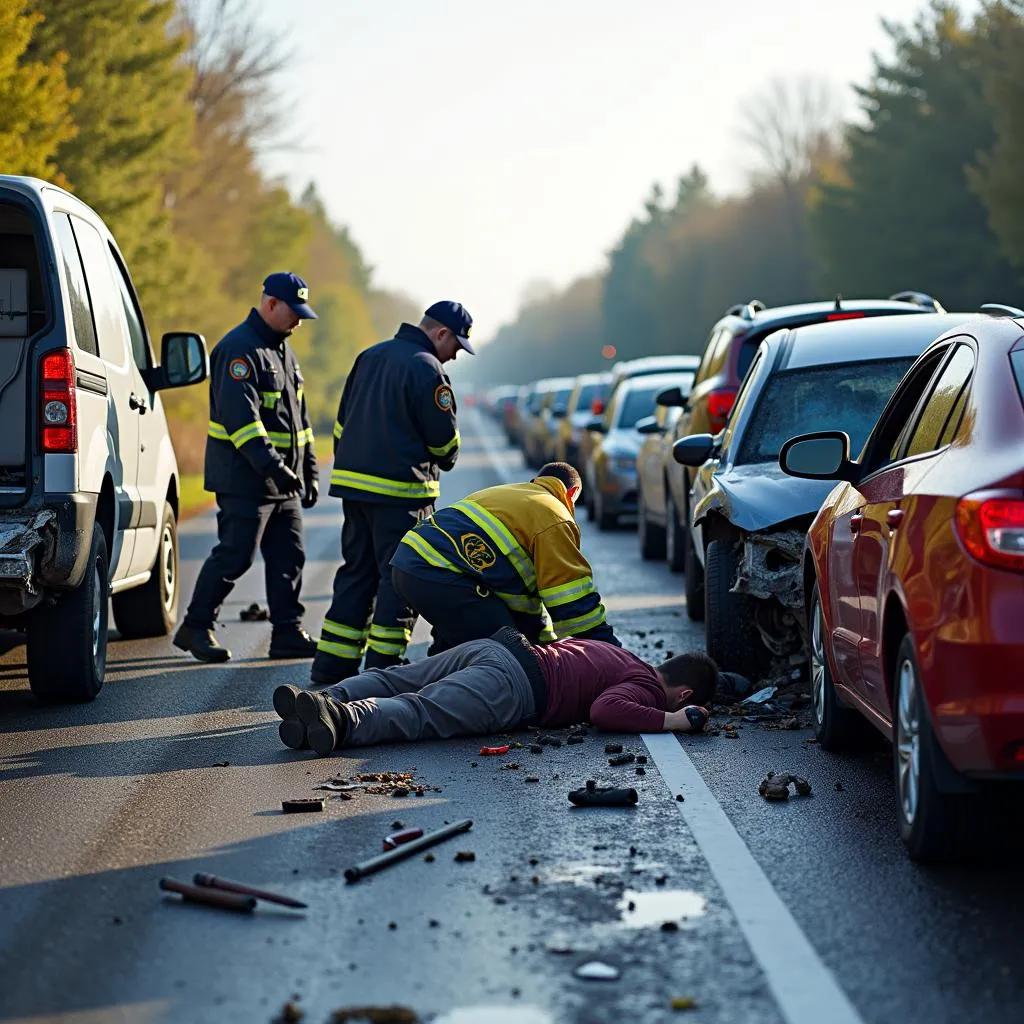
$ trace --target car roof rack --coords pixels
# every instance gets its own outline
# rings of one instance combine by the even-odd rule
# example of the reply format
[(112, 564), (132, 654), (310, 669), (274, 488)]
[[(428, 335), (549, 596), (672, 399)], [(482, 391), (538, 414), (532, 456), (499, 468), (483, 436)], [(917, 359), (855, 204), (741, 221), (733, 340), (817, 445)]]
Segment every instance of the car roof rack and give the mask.
[(945, 313), (946, 311), (939, 301), (926, 293), (912, 290), (905, 290), (894, 294), (889, 297), (889, 301), (898, 301), (907, 302), (927, 308), (937, 313)]
[(759, 300), (754, 299), (744, 304), (736, 304), (728, 308), (725, 313), (726, 316), (738, 316), (748, 321), (753, 320), (756, 313), (763, 311), (767, 308), (765, 304)]
[(1003, 304), (993, 303), (986, 303), (981, 306), (979, 311), (985, 313), (995, 316), (1003, 316), (1015, 318), (1024, 317), (1024, 310), (1019, 308)]

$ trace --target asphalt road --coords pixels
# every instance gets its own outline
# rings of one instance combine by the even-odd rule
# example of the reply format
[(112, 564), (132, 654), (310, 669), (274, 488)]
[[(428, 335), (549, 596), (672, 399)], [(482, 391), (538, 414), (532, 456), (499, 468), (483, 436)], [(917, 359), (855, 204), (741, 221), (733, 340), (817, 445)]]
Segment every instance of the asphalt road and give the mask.
[[(611, 1024), (617, 1022), (975, 1022), (1024, 1020), (1019, 854), (997, 851), (971, 867), (925, 871), (908, 863), (894, 833), (888, 752), (883, 746), (844, 758), (830, 757), (806, 742), (810, 734), (743, 723), (739, 737), (640, 738), (590, 735), (583, 745), (514, 749), (503, 759), (479, 756), (480, 740), (377, 748), (325, 761), (281, 747), (269, 698), (277, 683), (306, 681), (308, 663), (266, 661), (269, 626), (239, 622), (239, 609), (264, 595), (258, 566), (231, 595), (220, 636), (236, 655), (227, 666), (202, 666), (164, 642), (111, 642), (107, 684), (94, 704), (61, 709), (40, 708), (27, 691), (23, 650), (15, 634), (3, 635), (0, 662), (0, 1021), (271, 1022), (290, 999), (315, 1023), (346, 1006), (400, 1004), (422, 1019), (470, 1024)], [(602, 534), (583, 523), (584, 543), (615, 625), (629, 648), (654, 660), (703, 643), (682, 609), (681, 582), (661, 565), (641, 563), (632, 531)], [(186, 881), (200, 870), (288, 893), (311, 904), (303, 913), (262, 905), (252, 917), (180, 904), (157, 888), (162, 875)], [(443, 481), (443, 502), (525, 472), (488, 423), (467, 414), (460, 466)], [(343, 879), (344, 868), (377, 852), (396, 821), (426, 829), (471, 817), (471, 832), (353, 886)], [(340, 503), (326, 497), (307, 519), (306, 625), (314, 632), (325, 610), (338, 553)], [(413, 772), (425, 795), (330, 797), (322, 814), (282, 815), (281, 799), (310, 796), (330, 777), (382, 771)], [(632, 810), (570, 810), (565, 794), (591, 778), (637, 786), (641, 802)], [(814, 796), (780, 805), (763, 802), (755, 789), (766, 769), (795, 771), (813, 782)], [(182, 546), (185, 593), (214, 537), (207, 515), (184, 525)], [(603, 747), (614, 740), (651, 759), (640, 777), (634, 765), (610, 768)], [(584, 980), (573, 971), (593, 959), (617, 968), (618, 980)], [(686, 996), (697, 1008), (673, 1011), (672, 1001)], [(456, 864), (455, 853), (470, 850), (476, 860)]]

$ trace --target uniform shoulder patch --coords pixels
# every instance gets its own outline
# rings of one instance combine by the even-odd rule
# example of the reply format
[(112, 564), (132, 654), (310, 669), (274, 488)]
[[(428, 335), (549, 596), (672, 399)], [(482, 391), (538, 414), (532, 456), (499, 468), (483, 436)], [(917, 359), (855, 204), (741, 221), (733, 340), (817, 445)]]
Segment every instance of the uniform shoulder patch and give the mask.
[(435, 389), (434, 396), (434, 400), (436, 405), (441, 411), (446, 412), (450, 411), (454, 403), (454, 396), (451, 388), (447, 385), (440, 385)]
[(497, 561), (497, 556), (489, 544), (477, 534), (469, 533), (460, 536), (461, 553), (470, 566), (477, 571), (482, 572), (493, 567)]
[(240, 381), (248, 379), (251, 375), (251, 369), (246, 359), (238, 357), (231, 360), (228, 367), (228, 373), (233, 380)]

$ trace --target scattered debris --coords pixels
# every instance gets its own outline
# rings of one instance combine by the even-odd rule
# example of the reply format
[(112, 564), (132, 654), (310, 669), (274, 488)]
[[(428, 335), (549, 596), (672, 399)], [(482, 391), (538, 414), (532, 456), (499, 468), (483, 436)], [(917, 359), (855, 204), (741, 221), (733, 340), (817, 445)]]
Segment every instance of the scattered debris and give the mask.
[(469, 830), (473, 824), (471, 819), (464, 820), (448, 824), (442, 828), (399, 846), (394, 849), (346, 869), (344, 873), (347, 882), (353, 883), (369, 875), (377, 872), (430, 847)]
[(576, 977), (586, 980), (616, 981), (621, 977), (621, 973), (617, 967), (597, 960), (586, 962), (578, 966), (573, 972)]
[(562, 740), (556, 737), (546, 734), (537, 737), (537, 744), (555, 747), (562, 747)]
[(844, 788), (843, 784), (840, 780), (835, 783), (835, 790), (838, 792), (843, 792)]
[(439, 922), (435, 919), (430, 919), (428, 923), (428, 927), (435, 928), (439, 927)]
[(241, 913), (251, 913), (256, 909), (257, 901), (253, 896), (244, 896), (186, 884), (171, 878), (164, 877), (159, 880), (159, 887), (164, 891), (177, 893), (182, 896), (184, 902), (197, 903)]
[(394, 798), (403, 798), (409, 796), (410, 790), (405, 787), (397, 787), (392, 790), (391, 795)]
[(506, 745), (493, 747), (481, 747), (479, 751), (480, 756), (497, 756), (507, 754), (509, 751), (510, 747), (507, 743)]
[(424, 859), (426, 863), (431, 863), (435, 862), (435, 855), (432, 853), (427, 853)]
[(638, 793), (634, 788), (598, 787), (595, 781), (589, 779), (584, 789), (571, 791), (567, 796), (571, 803), (579, 807), (594, 807), (598, 806), (611, 807), (634, 806), (638, 801)]
[(324, 810), (325, 802), (321, 796), (316, 798), (299, 798), (282, 801), (282, 813), (288, 813), (321, 812)]
[(660, 929), (663, 932), (679, 932), (679, 924), (675, 921), (669, 921), (665, 921), (661, 924)]
[(334, 782), (328, 782), (312, 787), (317, 790), (323, 790), (338, 793), (344, 793), (364, 788), (360, 783), (347, 783), (343, 784)]
[(502, 765), (499, 770), (504, 770), (508, 771), (520, 769), (520, 764), (517, 762), (509, 762)]
[(670, 1008), (674, 1011), (678, 1011), (689, 1010), (698, 1008), (698, 1004), (694, 998), (687, 996), (683, 997), (675, 997), (670, 1000)]
[(333, 1011), (331, 1018), (332, 1024), (389, 1024), (417, 1024), (420, 1018), (416, 1012), (409, 1008), (397, 1005), (387, 1007), (373, 1006), (351, 1007), (344, 1008)]
[(800, 723), (798, 718), (796, 716), (783, 719), (779, 722), (779, 729), (792, 731), (800, 728)]
[(637, 755), (636, 760), (637, 764), (646, 765), (648, 762), (648, 757), (645, 755)]
[(193, 881), (196, 886), (253, 897), (293, 908), (302, 909), (306, 908), (307, 904), (289, 897), (276, 894), (241, 883), (228, 880), (206, 873), (199, 872), (194, 874)]
[(224, 761), (222, 762), (215, 762), (211, 767), (226, 767), (230, 766), (230, 761)]
[(741, 706), (765, 704), (773, 698), (778, 691), (778, 686), (770, 686), (762, 689), (741, 701)]
[(540, 781), (539, 777), (533, 776), (528, 776), (524, 778), (524, 782), (530, 784), (535, 783), (539, 783)]
[(642, 766), (638, 766), (636, 769), (636, 774), (639, 776), (646, 776), (646, 769)]
[(569, 745), (581, 744), (585, 742), (585, 736), (582, 734), (572, 734), (567, 737), (566, 742)]
[(541, 744), (531, 744), (530, 749), (532, 753), (537, 754), (542, 754), (544, 749)]
[(269, 613), (267, 609), (263, 608), (257, 603), (254, 602), (247, 607), (241, 610), (239, 616), (241, 621), (246, 622), (252, 622), (267, 621), (269, 618)]
[(683, 794), (681, 793), (677, 793), (675, 799), (678, 802), (684, 802), (685, 798)]
[(400, 820), (396, 820), (392, 822), (392, 829), (399, 830), (404, 828), (405, 824)]
[(388, 929), (393, 931), (398, 929), (397, 928), (397, 923), (393, 921), (392, 921), (388, 923)]
[(293, 1001), (287, 1001), (282, 1007), (278, 1020), (283, 1024), (296, 1024), (303, 1019), (305, 1015), (303, 1010)]
[(471, 851), (460, 851), (456, 853), (454, 860), (457, 863), (463, 863), (474, 862), (476, 859), (475, 852)]
[(617, 767), (629, 764), (634, 763), (636, 759), (634, 754), (630, 753), (624, 753), (608, 759), (609, 766)]
[[(414, 827), (395, 832), (390, 834), (383, 839), (383, 847), (384, 851), (392, 850), (403, 844), (422, 837), (423, 833), (423, 829)], [(395, 824), (401, 825), (401, 822)]]
[(548, 951), (556, 955), (572, 955), (575, 951), (571, 943), (565, 935), (557, 935), (552, 937), (547, 946)]
[(610, 743), (605, 745), (605, 754), (618, 754), (623, 752), (623, 745), (620, 743)]
[(792, 774), (778, 774), (770, 771), (758, 786), (758, 793), (768, 801), (784, 801), (788, 799), (790, 794), (789, 787), (792, 783), (798, 795), (805, 796), (811, 795), (812, 790), (811, 785), (807, 780)]
[(664, 874), (656, 877), (655, 882), (656, 886), (663, 886), (666, 884), (668, 876)]

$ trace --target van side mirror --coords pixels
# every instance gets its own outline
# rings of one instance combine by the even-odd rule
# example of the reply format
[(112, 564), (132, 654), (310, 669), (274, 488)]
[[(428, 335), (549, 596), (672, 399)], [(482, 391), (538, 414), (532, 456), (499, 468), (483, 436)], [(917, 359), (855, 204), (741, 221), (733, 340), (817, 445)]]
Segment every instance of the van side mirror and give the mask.
[(160, 365), (146, 371), (147, 384), (155, 391), (184, 387), (200, 383), (209, 376), (209, 360), (203, 335), (192, 332), (170, 332), (163, 335), (162, 340)]

